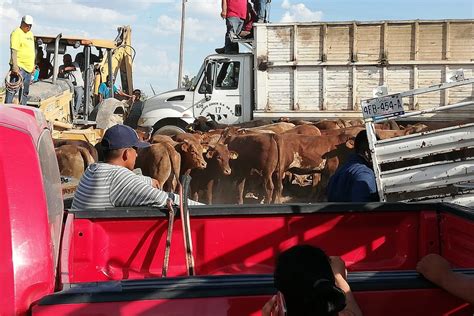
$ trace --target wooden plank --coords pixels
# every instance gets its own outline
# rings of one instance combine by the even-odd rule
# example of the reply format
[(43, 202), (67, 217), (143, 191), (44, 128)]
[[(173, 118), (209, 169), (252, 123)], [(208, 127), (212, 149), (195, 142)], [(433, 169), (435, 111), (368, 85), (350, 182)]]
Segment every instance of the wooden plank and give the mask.
[(382, 61), (384, 60), (388, 60), (388, 24), (386, 21), (384, 24), (383, 22), (382, 37), (382, 53), (383, 51), (382, 57)]
[(421, 60), (443, 60), (444, 55), (443, 50), (444, 42), (443, 38), (444, 28), (443, 24), (430, 24), (420, 23), (419, 28), (419, 41), (418, 58)]
[[(419, 66), (415, 65), (413, 67), (413, 89), (415, 89), (419, 88), (418, 83), (418, 67)], [(411, 110), (419, 110), (418, 98), (417, 95), (414, 95), (412, 101), (413, 102), (411, 108)]]
[(449, 43), (450, 49), (450, 60), (474, 60), (474, 22), (466, 23), (454, 23), (450, 22), (450, 39)]
[(350, 45), (351, 47), (350, 38), (350, 25), (343, 26), (332, 26), (328, 27), (327, 34), (327, 60), (336, 61), (343, 61), (347, 62), (351, 60), (350, 51)]
[(373, 89), (381, 84), (381, 75), (382, 71), (380, 67), (374, 66), (366, 66), (362, 67), (356, 67), (357, 71), (356, 75), (357, 81), (356, 89), (358, 101), (357, 104), (359, 106), (361, 100), (369, 99), (373, 97), (373, 92), (372, 94)]
[[(445, 89), (444, 91), (443, 89), (443, 105), (448, 105), (450, 104), (449, 95), (449, 89)], [(448, 73), (450, 70), (449, 66), (447, 65), (445, 65), (444, 68), (444, 77), (446, 78)]]
[(256, 27), (254, 35), (254, 40), (256, 44), (254, 47), (254, 65), (255, 83), (257, 86), (255, 90), (255, 103), (256, 101), (255, 110), (265, 110), (269, 108), (269, 97), (267, 89), (268, 89), (268, 70), (259, 70), (260, 64), (265, 65), (268, 63), (268, 45), (267, 41), (268, 37), (267, 30), (267, 23), (261, 27)]
[(327, 44), (328, 33), (327, 24), (323, 24), (322, 27), (321, 35), (322, 47), (322, 54), (321, 58), (322, 62), (326, 62), (327, 60), (328, 47), (327, 49), (328, 43)]
[(352, 31), (350, 37), (351, 35), (351, 60), (352, 62), (356, 62), (358, 60), (357, 53), (357, 25), (354, 21), (354, 23), (352, 23)]
[(327, 67), (323, 67), (322, 69), (321, 86), (321, 90), (322, 94), (321, 99), (321, 110), (323, 111), (327, 110)]
[(352, 102), (352, 107), (350, 108), (355, 111), (359, 109), (359, 101), (357, 95), (357, 72), (356, 67), (354, 64), (352, 67), (352, 85), (351, 83), (352, 89), (352, 94), (351, 98)]
[(327, 100), (325, 103), (328, 110), (351, 110), (352, 108), (351, 102), (352, 96), (350, 89), (352, 82), (351, 78), (353, 74), (349, 71), (345, 70), (338, 67), (328, 67), (326, 72), (327, 78), (327, 82), (326, 86), (327, 92)]
[(414, 54), (413, 28), (412, 24), (406, 24), (402, 25), (389, 23), (388, 28), (388, 32), (387, 30), (389, 40), (386, 44), (391, 64), (395, 61), (405, 60), (413, 60), (414, 58), (413, 54)]
[[(298, 69), (299, 68), (296, 67), (292, 68), (293, 84), (293, 95), (292, 110), (299, 110), (298, 91)], [(293, 31), (293, 61), (298, 61), (298, 27), (294, 24)]]
[(451, 56), (450, 51), (450, 37), (451, 39), (450, 30), (450, 23), (451, 22), (447, 21), (444, 26), (445, 27), (444, 42), (444, 59), (446, 60), (450, 59)]
[(298, 61), (306, 61), (311, 62), (321, 61), (322, 49), (321, 30), (320, 26), (316, 27), (304, 26), (298, 26), (297, 45), (297, 53)]
[[(448, 21), (453, 24), (464, 23), (472, 23), (474, 20), (472, 19), (449, 19), (427, 20), (389, 20), (367, 21), (357, 21), (358, 26), (365, 25), (380, 25), (384, 23), (389, 23), (392, 25), (405, 25), (413, 23), (416, 21), (419, 21), (425, 24), (441, 24)], [(353, 20), (349, 21), (339, 21), (331, 22), (327, 21), (321, 22), (295, 22), (291, 23), (300, 26), (319, 26), (323, 24), (332, 26), (343, 25), (349, 25), (353, 23)], [(289, 23), (272, 23), (272, 26), (287, 26)]]
[[(474, 64), (474, 59), (472, 60), (457, 60), (459, 61), (449, 60), (426, 61), (420, 60), (416, 61), (414, 60), (392, 61), (389, 62), (390, 65), (404, 66), (417, 65), (421, 66), (422, 65), (465, 65)], [(272, 62), (268, 64), (268, 67), (296, 67), (333, 66), (348, 66), (348, 62), (335, 61), (327, 62), (305, 62), (307, 61), (295, 62), (291, 61), (289, 62)], [(357, 66), (380, 66), (380, 62), (365, 62), (360, 62), (352, 63)]]
[(413, 24), (414, 32), (414, 53), (413, 51), (414, 60), (418, 60), (419, 58), (419, 22), (417, 21)]
[(267, 27), (268, 36), (267, 37), (268, 61), (273, 62), (287, 62), (292, 60), (293, 49), (292, 48), (292, 41), (291, 39), (293, 31), (293, 26), (288, 26), (284, 27)]
[(385, 67), (382, 67), (382, 72), (381, 77), (382, 81), (382, 85), (386, 85), (388, 80), (387, 75), (388, 74), (387, 67), (383, 66)]
[(382, 33), (382, 25), (362, 25), (357, 24), (356, 39), (356, 45), (357, 61), (360, 62), (371, 62), (375, 63), (381, 60), (382, 54), (382, 45), (381, 41)]
[(298, 101), (299, 111), (316, 111), (320, 110), (321, 104), (321, 85), (322, 67), (303, 67), (298, 69), (297, 73), (298, 87)]

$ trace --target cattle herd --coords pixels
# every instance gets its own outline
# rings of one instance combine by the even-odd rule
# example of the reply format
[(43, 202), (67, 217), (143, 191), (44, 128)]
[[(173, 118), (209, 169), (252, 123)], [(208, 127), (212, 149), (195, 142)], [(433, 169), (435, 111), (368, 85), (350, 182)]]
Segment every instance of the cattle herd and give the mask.
[[(163, 190), (177, 192), (180, 176), (186, 174), (191, 175), (191, 198), (207, 204), (228, 203), (274, 203), (297, 202), (323, 202), (326, 198), (326, 187), (329, 179), (339, 166), (345, 162), (353, 147), (354, 138), (364, 127), (362, 120), (324, 120), (316, 122), (297, 120), (282, 120), (273, 124), (263, 121), (254, 121), (236, 126), (223, 126), (200, 117), (188, 127), (188, 132), (172, 136), (154, 134), (151, 138), (145, 132), (138, 135), (151, 143), (151, 147), (139, 150), (136, 165), (144, 174), (157, 180)], [(93, 146), (85, 141), (63, 140), (54, 140), (61, 175), (79, 178), (88, 165), (101, 160), (100, 146)], [(375, 126), (379, 138), (384, 139), (423, 131), (429, 128), (422, 123), (402, 126), (393, 121)]]

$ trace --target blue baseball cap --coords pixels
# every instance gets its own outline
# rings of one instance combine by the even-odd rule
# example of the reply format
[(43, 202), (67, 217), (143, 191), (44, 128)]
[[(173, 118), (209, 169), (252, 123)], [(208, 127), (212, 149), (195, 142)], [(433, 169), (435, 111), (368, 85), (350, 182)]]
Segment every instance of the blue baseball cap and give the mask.
[(117, 124), (109, 128), (105, 133), (102, 139), (101, 144), (104, 150), (112, 150), (126, 148), (134, 148), (132, 147), (141, 148), (145, 148), (150, 146), (150, 144), (146, 142), (140, 141), (136, 132), (136, 131), (129, 127), (129, 126)]

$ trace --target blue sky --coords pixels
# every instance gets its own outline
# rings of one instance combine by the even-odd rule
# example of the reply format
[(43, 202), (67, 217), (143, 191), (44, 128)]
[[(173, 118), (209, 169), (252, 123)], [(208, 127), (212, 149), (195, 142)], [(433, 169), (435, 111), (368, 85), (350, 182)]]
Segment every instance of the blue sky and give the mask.
[[(114, 1), (78, 0), (0, 0), (0, 74), (4, 75), (8, 71), (9, 49), (9, 34), (19, 23), (22, 15), (29, 14), (35, 18), (34, 34), (49, 34), (78, 35), (93, 38), (114, 39), (118, 25), (131, 25), (133, 34), (132, 44), (137, 51), (134, 67), (134, 87), (143, 89), (149, 96), (151, 94), (150, 83), (158, 93), (177, 86), (181, 0), (142, 0), (136, 1), (118, 0)], [(401, 19), (474, 19), (474, 1), (470, 0), (397, 0), (393, 1), (377, 0), (272, 0), (269, 18), (274, 22), (287, 21), (333, 21)], [(197, 72), (204, 57), (213, 52), (214, 48), (222, 46), (224, 38), (224, 23), (220, 17), (220, 0), (188, 0), (187, 7), (185, 53), (184, 73), (192, 76)]]

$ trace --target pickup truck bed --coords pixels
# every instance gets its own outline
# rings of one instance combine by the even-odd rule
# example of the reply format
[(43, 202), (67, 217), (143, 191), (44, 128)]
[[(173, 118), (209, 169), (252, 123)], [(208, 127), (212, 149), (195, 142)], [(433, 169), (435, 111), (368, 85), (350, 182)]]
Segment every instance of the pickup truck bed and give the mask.
[[(244, 206), (210, 206), (191, 208), (191, 226), (197, 275), (246, 274), (272, 273), (275, 258), (283, 250), (297, 244), (305, 243), (322, 247), (328, 254), (342, 256), (351, 271), (371, 271), (414, 270), (419, 259), (429, 253), (440, 253), (458, 267), (469, 268), (474, 267), (474, 213), (467, 208), (446, 204), (433, 204), (376, 203), (372, 204), (339, 204)], [(87, 282), (161, 277), (167, 227), (167, 217), (157, 209), (123, 209), (70, 212), (66, 232), (70, 232), (69, 245), (63, 244), (69, 251), (63, 254), (63, 263), (68, 262), (62, 273), (66, 283)], [(174, 224), (168, 276), (185, 276), (186, 270), (181, 223), (179, 217)]]
[(64, 232), (61, 270), (63, 290), (42, 299), (33, 309), (33, 315), (252, 315), (260, 315), (261, 308), (275, 291), (272, 278), (274, 260), (281, 251), (296, 244), (306, 243), (320, 246), (330, 254), (343, 256), (349, 267), (349, 281), (365, 315), (472, 315), (474, 308), (430, 284), (414, 271), (417, 261), (427, 253), (441, 253), (462, 273), (474, 276), (474, 228), (474, 213), (469, 209), (445, 203), (431, 204), (373, 203), (369, 204), (342, 204), (246, 206), (203, 206), (190, 209), (197, 277), (185, 277), (185, 262), (180, 218), (175, 221), (168, 278), (160, 278), (168, 218), (161, 211), (149, 208), (69, 211)]

